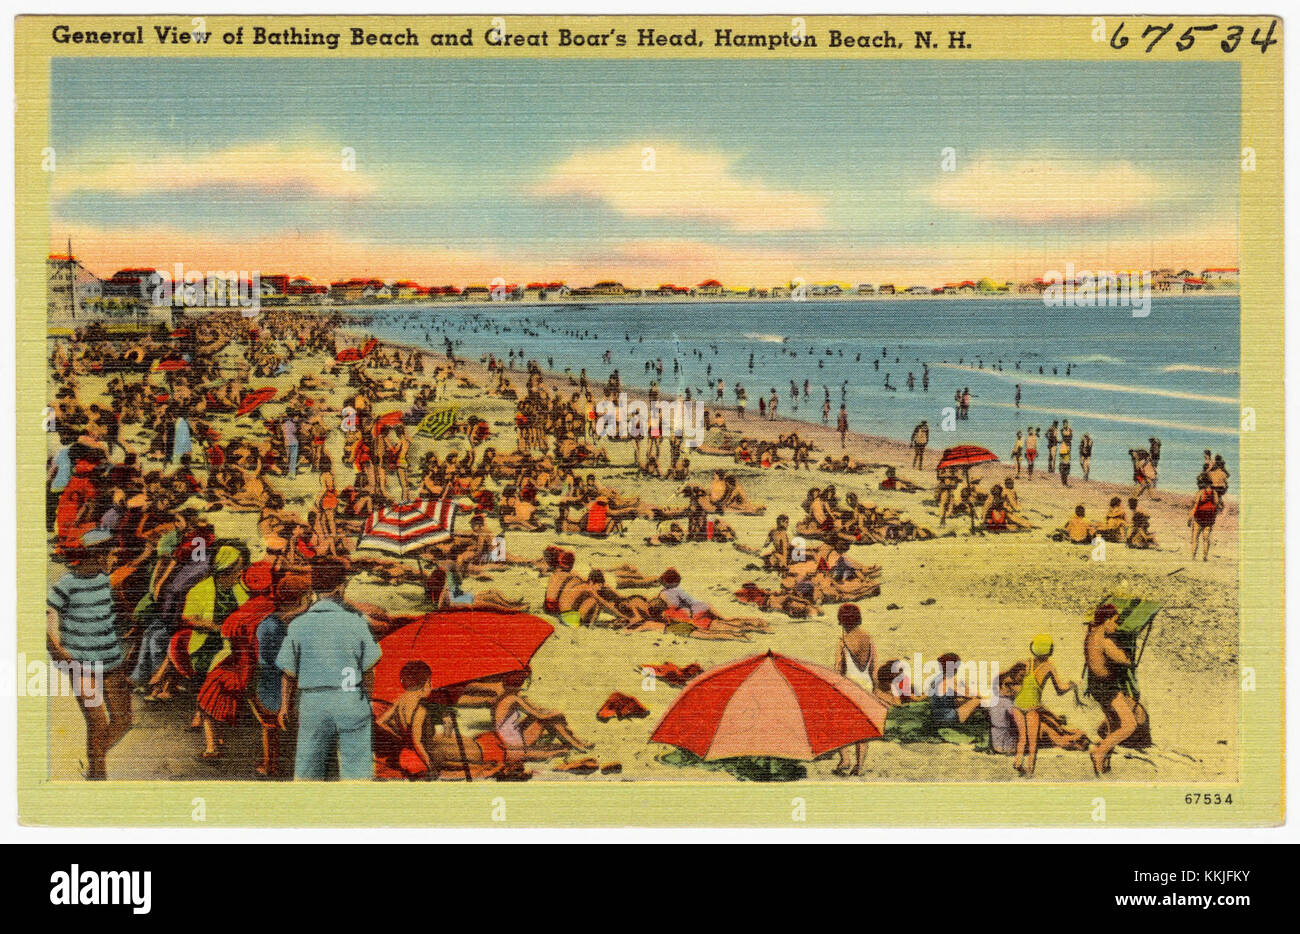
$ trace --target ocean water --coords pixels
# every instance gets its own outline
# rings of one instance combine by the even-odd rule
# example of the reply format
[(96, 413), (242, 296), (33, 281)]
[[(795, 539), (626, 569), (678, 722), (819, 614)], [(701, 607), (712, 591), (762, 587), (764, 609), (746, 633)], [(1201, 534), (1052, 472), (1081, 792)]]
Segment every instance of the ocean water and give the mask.
[[(834, 301), (775, 301), (597, 304), (444, 303), (375, 309), (366, 328), (377, 336), (443, 351), (445, 336), (454, 341), (459, 355), (475, 359), (490, 353), (506, 359), (511, 350), (552, 370), (585, 370), (598, 385), (616, 368), (625, 386), (646, 387), (656, 378), (665, 399), (690, 390), (693, 398), (714, 401), (714, 380), (723, 379), (728, 410), (735, 405), (734, 387), (739, 383), (748, 392), (747, 419), (757, 417), (758, 399), (777, 390), (780, 415), (820, 423), (825, 393), (830, 391), (832, 426), (843, 399), (852, 431), (906, 440), (922, 418), (931, 424), (931, 451), (963, 442), (984, 445), (1009, 462), (1015, 432), (1039, 426), (1040, 469), (1046, 466), (1046, 430), (1054, 419), (1068, 419), (1075, 436), (1072, 479), (1079, 477), (1077, 447), (1085, 432), (1094, 439), (1093, 478), (1127, 483), (1133, 475), (1128, 450), (1161, 439), (1160, 486), (1192, 489), (1206, 448), (1223, 455), (1235, 474), (1239, 423), (1240, 308), (1237, 296), (1155, 297), (1148, 316), (1136, 319), (1129, 308), (1049, 308), (1033, 299), (949, 299)], [(946, 411), (964, 386), (973, 394), (969, 419), (954, 421)], [(799, 387), (797, 405), (791, 398), (791, 381)], [(928, 366), (929, 390), (922, 389), (922, 375)]]

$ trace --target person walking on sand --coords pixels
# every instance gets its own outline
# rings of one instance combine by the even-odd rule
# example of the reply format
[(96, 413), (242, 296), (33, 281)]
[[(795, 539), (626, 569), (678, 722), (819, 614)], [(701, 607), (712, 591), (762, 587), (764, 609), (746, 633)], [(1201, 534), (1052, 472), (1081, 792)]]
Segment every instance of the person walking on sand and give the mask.
[[(837, 430), (840, 436), (841, 442), (842, 451), (846, 445), (846, 436), (849, 429), (847, 410), (845, 405), (841, 404), (839, 411), (837, 423)], [(829, 406), (829, 400), (826, 405)]]
[[(844, 603), (838, 609), (838, 621), (842, 631), (838, 643), (836, 669), (838, 673), (857, 684), (869, 693), (873, 690), (877, 663), (874, 644), (870, 636), (862, 626), (861, 610), (856, 604)], [(848, 746), (840, 750), (839, 761), (832, 773), (836, 775), (860, 775), (866, 746), (864, 742), (855, 743), (855, 762), (850, 770), (848, 763)]]
[(1059, 444), (1058, 421), (1053, 420), (1047, 431), (1047, 450), (1048, 456), (1047, 471), (1050, 475), (1055, 472), (1055, 465)]
[(1038, 428), (1028, 428), (1028, 433), (1025, 444), (1025, 453), (1027, 468), (1027, 477), (1032, 480), (1034, 473), (1035, 463), (1038, 451)]
[(1021, 474), (1022, 461), (1025, 445), (1022, 431), (1017, 431), (1015, 440), (1013, 444), (1012, 457), (1016, 466), (1016, 471), (1015, 476), (1019, 477)]
[(1081, 438), (1079, 450), (1079, 460), (1083, 478), (1086, 483), (1089, 479), (1090, 469), (1090, 464), (1092, 456), (1093, 443), (1089, 434), (1085, 433)]
[(1188, 526), (1193, 530), (1192, 541), (1192, 556), (1194, 560), (1203, 537), (1203, 561), (1207, 562), (1211, 541), (1211, 536), (1219, 508), (1217, 498), (1208, 477), (1202, 476), (1197, 483), (1198, 490), (1188, 520)]
[(922, 420), (914, 429), (911, 438), (913, 452), (912, 467), (916, 469), (923, 469), (924, 452), (928, 444), (929, 436), (928, 420)]
[(1140, 696), (1135, 675), (1134, 660), (1114, 639), (1119, 620), (1118, 608), (1108, 603), (1097, 607), (1087, 629), (1084, 641), (1086, 694), (1099, 704), (1106, 715), (1105, 734), (1090, 751), (1095, 774), (1100, 776), (1110, 771), (1110, 756), (1114, 749), (1132, 736), (1139, 726)]
[(1013, 702), (1016, 708), (1022, 712), (1026, 727), (1021, 731), (1013, 766), (1026, 777), (1032, 777), (1035, 769), (1041, 721), (1045, 709), (1043, 705), (1043, 689), (1050, 680), (1058, 696), (1076, 689), (1076, 684), (1072, 681), (1063, 686), (1060, 675), (1050, 657), (1054, 650), (1054, 642), (1048, 634), (1038, 634), (1030, 643), (1030, 658), (1026, 663), (1026, 671), (1023, 683)]
[(1062, 445), (1059, 452), (1058, 463), (1060, 477), (1062, 486), (1069, 486), (1068, 479), (1071, 467), (1071, 451), (1070, 447), (1066, 445)]

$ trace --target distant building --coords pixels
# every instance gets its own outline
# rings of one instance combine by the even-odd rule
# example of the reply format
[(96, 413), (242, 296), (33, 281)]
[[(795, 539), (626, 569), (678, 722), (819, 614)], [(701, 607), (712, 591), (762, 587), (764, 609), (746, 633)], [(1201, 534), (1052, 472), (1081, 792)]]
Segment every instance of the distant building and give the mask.
[(119, 270), (109, 279), (102, 283), (102, 294), (106, 303), (112, 301), (118, 304), (147, 304), (151, 302), (154, 291), (161, 281), (161, 275), (154, 267), (139, 267)]
[(1236, 285), (1239, 280), (1239, 269), (1235, 267), (1224, 267), (1220, 268), (1210, 268), (1203, 270), (1200, 277), (1207, 283), (1215, 285)]
[(720, 281), (716, 279), (707, 279), (697, 285), (694, 290), (695, 294), (701, 296), (721, 296), (724, 291), (724, 287)]
[(88, 308), (97, 305), (102, 297), (103, 284), (99, 277), (92, 273), (71, 254), (51, 255), (47, 258), (47, 316), (49, 321), (78, 320)]
[(857, 294), (862, 295), (870, 295), (875, 294), (875, 286), (872, 284), (861, 283), (857, 285)]

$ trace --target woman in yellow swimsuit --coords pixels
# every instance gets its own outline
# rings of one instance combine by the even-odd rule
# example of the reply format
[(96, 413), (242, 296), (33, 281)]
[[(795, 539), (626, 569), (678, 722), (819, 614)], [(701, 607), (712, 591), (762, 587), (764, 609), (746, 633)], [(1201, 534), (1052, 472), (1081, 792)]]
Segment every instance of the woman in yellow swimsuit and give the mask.
[(1044, 633), (1034, 637), (1030, 644), (1031, 657), (1026, 664), (1026, 673), (1022, 685), (1013, 702), (1015, 707), (1024, 715), (1025, 724), (1020, 733), (1014, 767), (1027, 777), (1032, 776), (1035, 769), (1043, 707), (1043, 688), (1050, 680), (1058, 695), (1067, 693), (1076, 687), (1075, 682), (1062, 686), (1060, 676), (1050, 657), (1055, 649), (1052, 638)]

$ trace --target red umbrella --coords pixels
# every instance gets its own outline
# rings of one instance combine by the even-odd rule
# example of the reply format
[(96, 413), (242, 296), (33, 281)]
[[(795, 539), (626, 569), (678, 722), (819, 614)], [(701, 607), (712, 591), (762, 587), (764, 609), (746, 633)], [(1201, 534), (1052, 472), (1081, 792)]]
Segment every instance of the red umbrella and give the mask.
[(273, 399), (278, 391), (273, 387), (265, 387), (246, 394), (243, 398), (240, 405), (235, 414), (239, 416), (247, 415), (263, 404)]
[(398, 425), (402, 423), (403, 413), (401, 410), (395, 410), (378, 417), (375, 422), (372, 430), (374, 435), (377, 436), (388, 427)]
[[(936, 467), (936, 472), (959, 467), (963, 469), (967, 486), (970, 487), (970, 467), (981, 463), (998, 462), (997, 456), (987, 449), (974, 445), (958, 445), (946, 449)], [(968, 505), (972, 533), (975, 528), (974, 505), (973, 499)]]
[(349, 363), (360, 361), (361, 357), (360, 352), (355, 348), (346, 348), (336, 353), (336, 362)]
[(184, 339), (190, 337), (191, 333), (189, 329), (181, 328), (172, 331), (170, 334), (170, 339)]
[(534, 655), (554, 630), (552, 625), (531, 614), (467, 610), (427, 613), (380, 640), (382, 656), (375, 668), (374, 699), (394, 703), (403, 692), (399, 676), (402, 666), (410, 660), (425, 661), (432, 670), (432, 687), (437, 690), (527, 669)]
[(362, 346), (360, 350), (360, 357), (368, 356), (374, 349), (378, 343), (377, 339), (371, 338), (366, 341)]
[[(380, 640), (381, 657), (375, 668), (373, 699), (392, 704), (404, 691), (400, 681), (400, 670), (407, 661), (423, 660), (432, 670), (431, 681), (434, 690), (450, 688), (473, 681), (526, 670), (538, 649), (554, 631), (550, 624), (530, 614), (466, 610), (426, 614)], [(450, 712), (466, 780), (470, 780), (470, 767), (453, 707)]]
[(827, 752), (883, 735), (886, 706), (857, 684), (831, 670), (769, 652), (714, 668), (691, 681), (661, 720), (649, 741), (675, 745), (705, 759), (759, 756), (809, 761)]
[(954, 467), (968, 467), (981, 463), (998, 461), (998, 457), (986, 448), (974, 445), (959, 445), (945, 449), (935, 470), (941, 470)]
[(176, 358), (159, 361), (155, 366), (156, 370), (162, 372), (175, 372), (186, 369), (190, 366), (186, 361)]

